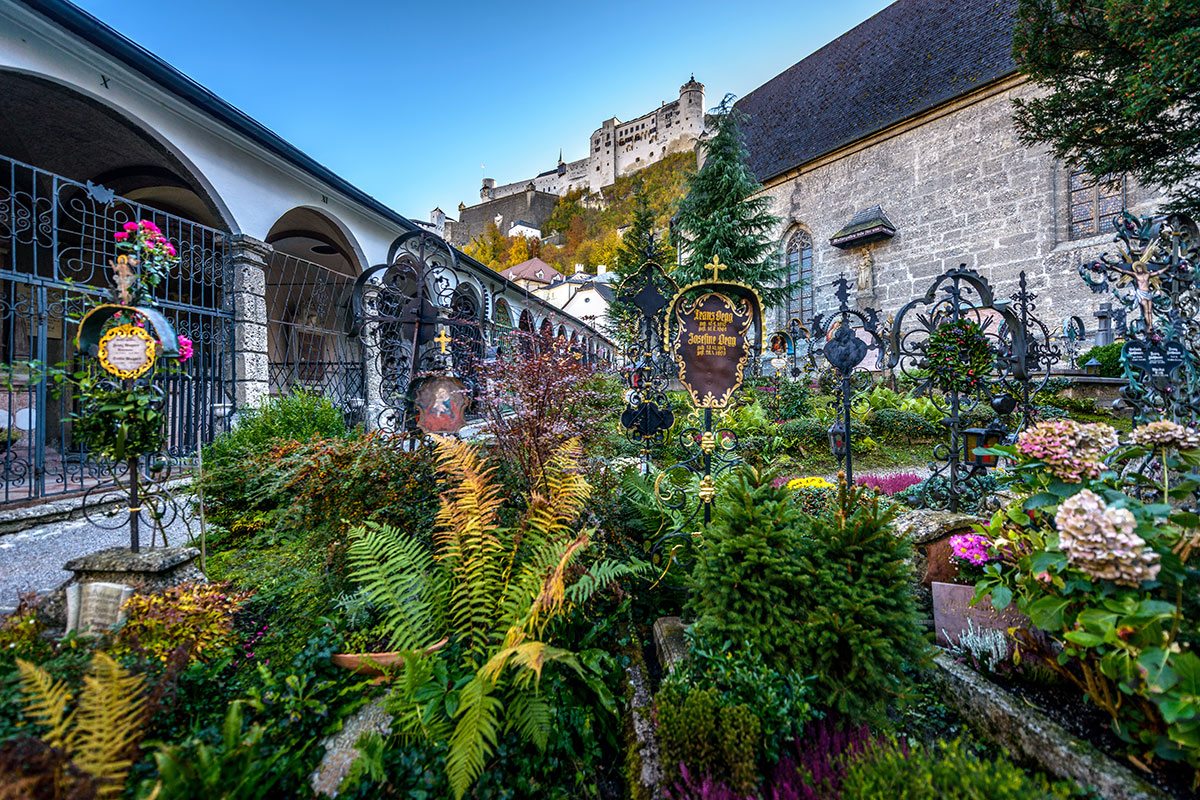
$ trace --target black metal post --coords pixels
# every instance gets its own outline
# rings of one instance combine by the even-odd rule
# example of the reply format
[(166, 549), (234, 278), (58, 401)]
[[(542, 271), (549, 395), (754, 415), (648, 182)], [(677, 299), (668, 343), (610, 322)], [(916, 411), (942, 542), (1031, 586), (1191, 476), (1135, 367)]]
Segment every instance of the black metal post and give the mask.
[(844, 429), (845, 453), (844, 461), (847, 486), (853, 488), (852, 457), (851, 412), (851, 377), (849, 373), (842, 376), (842, 385), (843, 405), (842, 412)]
[(129, 501), (131, 548), (132, 552), (136, 553), (140, 552), (139, 533), (140, 504), (139, 493), (139, 481), (138, 458), (129, 459), (128, 466), (130, 482)]

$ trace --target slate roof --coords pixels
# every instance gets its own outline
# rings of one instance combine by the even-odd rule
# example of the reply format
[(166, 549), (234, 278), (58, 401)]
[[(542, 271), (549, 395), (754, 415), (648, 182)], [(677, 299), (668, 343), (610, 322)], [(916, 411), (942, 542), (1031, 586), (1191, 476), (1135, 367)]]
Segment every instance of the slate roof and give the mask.
[(899, 0), (743, 97), (735, 105), (749, 116), (741, 128), (750, 152), (749, 166), (757, 178), (764, 182), (797, 166), (1017, 71), (1011, 52), (1013, 16), (1018, 0)]

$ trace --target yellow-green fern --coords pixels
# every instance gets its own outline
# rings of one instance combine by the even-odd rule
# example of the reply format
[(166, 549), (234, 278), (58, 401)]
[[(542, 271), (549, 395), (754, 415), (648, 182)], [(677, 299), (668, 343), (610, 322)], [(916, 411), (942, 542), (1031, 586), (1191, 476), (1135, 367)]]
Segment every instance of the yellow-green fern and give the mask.
[(21, 660), (17, 662), (26, 696), (26, 712), (39, 723), (50, 728), (42, 738), (48, 745), (63, 749), (76, 767), (100, 780), (100, 797), (115, 797), (121, 795), (131, 764), (130, 755), (141, 737), (144, 702), (142, 677), (130, 674), (106, 653), (96, 651), (84, 681), (84, 687), (74, 712), (66, 710), (72, 698), (62, 681), (55, 682), (46, 670)]

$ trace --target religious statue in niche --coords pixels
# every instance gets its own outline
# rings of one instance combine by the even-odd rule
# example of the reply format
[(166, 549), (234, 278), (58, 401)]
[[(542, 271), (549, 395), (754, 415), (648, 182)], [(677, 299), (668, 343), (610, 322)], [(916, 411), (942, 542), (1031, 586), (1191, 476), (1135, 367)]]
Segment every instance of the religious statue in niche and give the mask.
[(873, 293), (874, 289), (874, 282), (873, 278), (874, 268), (874, 262), (873, 255), (869, 246), (863, 248), (859, 263), (857, 269), (857, 290), (859, 295), (869, 295)]
[(465, 424), (465, 411), (469, 394), (463, 383), (456, 378), (446, 377), (434, 377), (423, 382), (416, 392), (414, 403), (417, 415), (416, 425), (424, 432), (434, 434), (454, 434)]

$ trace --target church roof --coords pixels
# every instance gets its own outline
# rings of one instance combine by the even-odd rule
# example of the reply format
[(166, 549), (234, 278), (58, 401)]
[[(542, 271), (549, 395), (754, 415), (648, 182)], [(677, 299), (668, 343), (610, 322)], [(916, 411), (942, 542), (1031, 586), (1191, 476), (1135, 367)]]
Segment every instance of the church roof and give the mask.
[(749, 165), (760, 182), (768, 179), (1017, 71), (1011, 52), (1016, 0), (899, 0), (743, 97), (735, 106), (748, 115), (741, 129), (750, 152)]
[(507, 269), (503, 270), (502, 274), (513, 281), (524, 280), (549, 284), (562, 276), (559, 271), (539, 258), (535, 257)]

